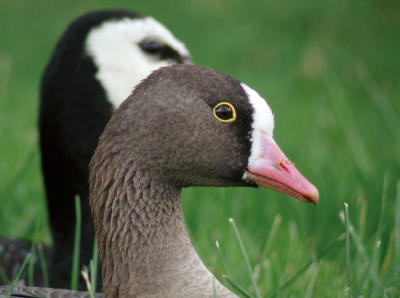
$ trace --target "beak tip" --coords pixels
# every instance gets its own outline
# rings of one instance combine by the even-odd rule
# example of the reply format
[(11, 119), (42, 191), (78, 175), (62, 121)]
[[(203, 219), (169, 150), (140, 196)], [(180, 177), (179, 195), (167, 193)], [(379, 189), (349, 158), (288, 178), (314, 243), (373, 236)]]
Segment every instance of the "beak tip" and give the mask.
[(317, 205), (319, 201), (319, 192), (317, 188), (315, 187), (313, 187), (312, 191), (311, 189), (309, 196), (308, 194), (308, 199), (315, 205)]

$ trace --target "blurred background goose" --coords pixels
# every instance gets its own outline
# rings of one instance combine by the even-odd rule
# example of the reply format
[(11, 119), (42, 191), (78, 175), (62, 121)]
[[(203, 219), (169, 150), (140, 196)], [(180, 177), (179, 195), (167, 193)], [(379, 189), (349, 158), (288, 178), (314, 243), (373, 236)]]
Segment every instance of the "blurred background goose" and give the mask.
[[(157, 70), (135, 88), (127, 100), (116, 110), (101, 137), (90, 164), (90, 204), (92, 209), (103, 272), (103, 283), (106, 297), (213, 297), (214, 276), (204, 265), (192, 245), (184, 223), (181, 202), (181, 189), (190, 186), (258, 186), (271, 188), (290, 195), (305, 202), (317, 203), (319, 199), (318, 191), (296, 168), (273, 140), (274, 119), (271, 109), (260, 95), (245, 84), (229, 76), (210, 69), (192, 65), (174, 65)], [(217, 297), (237, 297), (232, 292), (216, 281)]]
[[(80, 266), (87, 264), (92, 256), (94, 237), (94, 231), (88, 203), (88, 165), (100, 135), (114, 110), (131, 92), (134, 86), (147, 76), (153, 69), (177, 63), (191, 63), (191, 57), (183, 43), (176, 39), (170, 31), (154, 19), (126, 10), (103, 10), (88, 13), (76, 19), (66, 30), (58, 42), (44, 73), (41, 81), (39, 128), (42, 166), (53, 245), (49, 262), (49, 276), (50, 286), (66, 288), (70, 286), (75, 223), (74, 197), (78, 195), (81, 201), (82, 217), (82, 235), (80, 251)], [(9, 254), (4, 255), (0, 264), (11, 281), (30, 248), (32, 244), (24, 242), (13, 242), (4, 238), (0, 243)], [(85, 289), (84, 283), (81, 278), (79, 289)], [(41, 272), (36, 277), (36, 284), (40, 283)]]

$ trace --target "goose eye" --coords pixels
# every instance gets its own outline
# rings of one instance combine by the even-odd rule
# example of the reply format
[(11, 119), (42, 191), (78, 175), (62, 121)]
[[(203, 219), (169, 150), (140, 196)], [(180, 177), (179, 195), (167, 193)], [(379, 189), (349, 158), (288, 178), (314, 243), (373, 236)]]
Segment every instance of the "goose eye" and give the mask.
[(236, 117), (236, 113), (235, 109), (233, 105), (227, 102), (219, 102), (213, 109), (213, 114), (216, 119), (222, 122), (231, 122), (235, 121)]
[(153, 40), (145, 40), (141, 42), (140, 42), (139, 46), (140, 46), (142, 50), (150, 54), (156, 54), (162, 51), (163, 47), (163, 46), (160, 42)]
[(182, 63), (183, 62), (182, 58), (178, 52), (170, 46), (161, 42), (154, 40), (143, 40), (143, 41), (139, 43), (140, 48), (146, 53), (150, 55), (157, 56), (161, 59), (166, 60), (166, 59), (170, 59), (174, 60), (178, 63)]

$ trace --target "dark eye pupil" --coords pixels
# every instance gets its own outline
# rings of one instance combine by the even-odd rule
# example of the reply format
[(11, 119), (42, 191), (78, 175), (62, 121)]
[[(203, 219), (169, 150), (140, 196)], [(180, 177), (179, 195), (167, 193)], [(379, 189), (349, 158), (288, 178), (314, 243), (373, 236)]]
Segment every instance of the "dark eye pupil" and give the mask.
[(216, 115), (221, 119), (224, 120), (228, 120), (232, 118), (233, 117), (233, 113), (231, 107), (227, 105), (219, 105), (215, 110)]

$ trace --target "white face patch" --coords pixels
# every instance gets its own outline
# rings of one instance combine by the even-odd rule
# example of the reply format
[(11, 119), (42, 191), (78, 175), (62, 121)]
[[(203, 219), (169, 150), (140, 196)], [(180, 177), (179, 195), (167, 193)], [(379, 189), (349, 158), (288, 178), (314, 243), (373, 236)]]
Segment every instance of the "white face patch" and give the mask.
[(160, 23), (150, 17), (145, 18), (133, 19), (126, 18), (119, 20), (111, 20), (104, 23), (91, 31), (88, 35), (86, 42), (86, 51), (92, 58), (98, 69), (96, 77), (101, 83), (105, 89), (109, 100), (113, 105), (115, 109), (128, 97), (136, 85), (153, 71), (161, 67), (173, 64), (173, 61), (167, 60), (162, 61), (157, 58), (146, 53), (140, 48), (139, 44), (142, 40), (147, 38), (156, 40), (167, 44), (178, 52), (182, 56), (189, 57), (189, 53), (184, 44), (179, 41)]
[(249, 165), (256, 159), (260, 157), (261, 151), (261, 135), (264, 134), (272, 137), (273, 133), (274, 125), (274, 117), (271, 109), (265, 100), (254, 90), (242, 82), (241, 85), (248, 97), (249, 101), (254, 111), (252, 117), (252, 129), (250, 139), (251, 144), (251, 148), (249, 160)]

